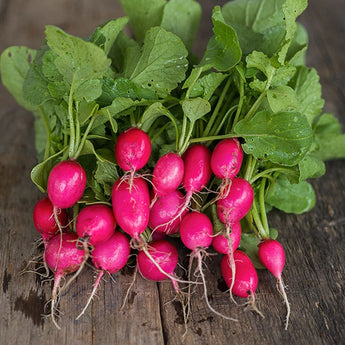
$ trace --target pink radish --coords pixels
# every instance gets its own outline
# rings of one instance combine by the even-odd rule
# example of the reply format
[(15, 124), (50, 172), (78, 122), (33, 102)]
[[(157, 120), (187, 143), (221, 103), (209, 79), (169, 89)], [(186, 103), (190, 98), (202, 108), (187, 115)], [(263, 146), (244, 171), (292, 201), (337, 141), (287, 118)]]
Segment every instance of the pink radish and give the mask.
[[(258, 310), (255, 305), (255, 292), (257, 288), (258, 282), (258, 276), (255, 268), (249, 257), (242, 251), (236, 250), (233, 254), (233, 258), (228, 255), (224, 255), (221, 262), (221, 267), (222, 275), (228, 287), (232, 289), (232, 293), (237, 296), (243, 298), (250, 298), (250, 302), (254, 310), (255, 310), (261, 315), (262, 315)], [(236, 268), (236, 272), (234, 277), (232, 270), (232, 264), (229, 260), (234, 260)]]
[[(200, 273), (204, 289), (204, 297), (207, 304), (211, 311), (220, 316), (227, 319), (235, 320), (226, 316), (225, 316), (217, 311), (210, 305), (207, 294), (207, 287), (205, 278), (202, 267), (203, 263), (203, 258), (206, 254), (206, 249), (211, 245), (213, 236), (213, 227), (209, 218), (203, 213), (193, 211), (185, 216), (180, 223), (180, 236), (183, 244), (192, 251), (190, 256), (189, 269), (189, 275), (190, 277), (192, 264), (195, 257), (197, 260), (197, 267), (196, 272)], [(190, 294), (190, 285), (189, 287), (189, 296)]]
[(237, 175), (240, 170), (243, 158), (243, 151), (240, 143), (237, 138), (229, 138), (221, 141), (217, 144), (212, 152), (211, 159), (210, 163), (212, 171), (217, 177), (223, 180), (220, 188), (219, 197), (222, 198), (226, 196), (229, 191), (231, 184), (231, 179)]
[[(45, 246), (50, 238), (59, 232), (59, 227), (54, 217), (54, 207), (48, 197), (44, 197), (37, 202), (34, 208), (33, 213), (33, 220), (35, 227), (42, 237), (44, 245)], [(62, 228), (66, 228), (68, 223), (68, 218), (66, 210), (61, 209), (57, 215), (58, 221)]]
[[(174, 275), (174, 271), (177, 265), (178, 261), (178, 254), (177, 250), (173, 244), (165, 240), (159, 240), (149, 243), (147, 251), (140, 251), (137, 257), (138, 268), (140, 272), (143, 277), (149, 280), (156, 281), (161, 281), (166, 279), (167, 275), (162, 272), (163, 271), (167, 273), (173, 284), (175, 291), (177, 292), (179, 291), (176, 280), (172, 278)], [(153, 264), (152, 257), (153, 258), (157, 265)], [(151, 258), (147, 255), (149, 254), (152, 258)], [(159, 265), (160, 269), (156, 266)]]
[(180, 209), (184, 202), (184, 196), (179, 190), (175, 190), (167, 194), (162, 196), (157, 199), (152, 206), (150, 211), (149, 226), (155, 234), (160, 233), (168, 235), (174, 234), (178, 232), (179, 225), (182, 217), (188, 213), (188, 211), (186, 208), (179, 218), (175, 218), (176, 215), (179, 214)]
[(82, 311), (77, 318), (78, 319), (84, 314), (91, 301), (97, 290), (101, 280), (105, 272), (113, 274), (121, 270), (126, 264), (128, 260), (130, 253), (130, 246), (129, 241), (126, 235), (120, 232), (116, 231), (108, 240), (100, 243), (96, 244), (92, 252), (92, 261), (94, 265), (99, 271), (95, 282), (93, 288), (92, 292), (85, 306)]
[(230, 189), (226, 197), (218, 200), (217, 203), (217, 210), (218, 216), (221, 221), (226, 224), (232, 224), (241, 220), (248, 212), (251, 208), (253, 203), (254, 197), (254, 192), (252, 187), (250, 183), (246, 180), (240, 177), (234, 177), (232, 181)]
[(80, 238), (87, 238), (87, 242), (91, 245), (95, 246), (97, 244), (106, 241), (113, 235), (115, 230), (116, 224), (112, 209), (106, 205), (100, 204), (93, 205), (87, 206), (81, 210), (77, 217), (76, 222), (76, 232)]
[(86, 173), (82, 166), (77, 161), (67, 160), (59, 163), (54, 166), (49, 175), (47, 187), (48, 196), (55, 208), (61, 208), (63, 209), (71, 207), (79, 201), (83, 194), (86, 186)]
[(169, 194), (175, 190), (179, 187), (182, 181), (184, 174), (184, 163), (182, 158), (177, 153), (169, 152), (158, 159), (153, 171), (152, 181), (157, 197)]
[[(228, 239), (226, 234), (219, 233), (213, 238), (212, 243), (213, 248), (218, 252), (222, 254), (229, 254), (231, 250), (233, 253), (238, 247), (240, 243), (241, 237), (241, 227), (240, 222), (237, 222), (233, 224), (232, 223), (231, 230), (229, 233), (229, 239)], [(229, 243), (231, 243), (231, 247), (230, 249)]]
[(115, 156), (118, 164), (120, 168), (127, 172), (130, 172), (132, 176), (138, 170), (144, 167), (148, 161), (150, 157), (151, 153), (151, 142), (149, 136), (145, 132), (140, 129), (135, 127), (132, 127), (127, 130), (121, 133), (118, 137), (116, 141), (115, 148)]
[(186, 151), (183, 156), (184, 166), (184, 174), (182, 182), (183, 187), (186, 192), (184, 203), (181, 205), (180, 210), (174, 218), (169, 221), (172, 222), (181, 217), (183, 213), (187, 210), (192, 199), (194, 193), (200, 192), (208, 183), (210, 179), (212, 173), (210, 165), (211, 151), (204, 145), (200, 144), (196, 144), (189, 147)]
[(143, 178), (139, 177), (134, 177), (132, 183), (127, 180), (118, 179), (115, 183), (112, 190), (112, 204), (114, 216), (117, 223), (123, 231), (130, 235), (136, 241), (141, 242), (140, 236), (144, 231), (148, 225), (150, 210), (150, 196), (147, 184)]
[(285, 262), (285, 252), (283, 247), (278, 241), (271, 239), (265, 239), (259, 244), (258, 249), (258, 255), (260, 260), (267, 269), (274, 275), (278, 282), (279, 289), (284, 299), (286, 305), (287, 311), (285, 329), (287, 329), (289, 320), (290, 312), (290, 306), (285, 290), (282, 278), (282, 272), (284, 268)]
[(77, 247), (78, 237), (73, 233), (59, 233), (49, 240), (45, 249), (44, 255), (44, 259), (48, 266), (53, 272), (55, 277), (51, 300), (51, 316), (54, 324), (60, 329), (60, 328), (55, 320), (54, 314), (55, 310), (54, 310), (60, 286), (61, 279), (66, 275), (78, 271), (84, 260), (84, 250)]

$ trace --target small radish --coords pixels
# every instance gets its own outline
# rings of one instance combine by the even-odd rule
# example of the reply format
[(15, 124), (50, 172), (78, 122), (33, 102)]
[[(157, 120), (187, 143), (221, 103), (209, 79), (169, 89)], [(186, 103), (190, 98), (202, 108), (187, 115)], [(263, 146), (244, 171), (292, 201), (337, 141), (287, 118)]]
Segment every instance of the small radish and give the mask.
[[(178, 253), (176, 247), (171, 243), (165, 240), (160, 240), (149, 243), (147, 251), (141, 251), (138, 253), (137, 260), (138, 268), (140, 272), (143, 277), (149, 280), (156, 281), (161, 281), (166, 280), (167, 276), (164, 272), (168, 274), (173, 284), (175, 291), (179, 292), (176, 280), (173, 279), (174, 275), (174, 271), (177, 265), (178, 261)], [(152, 257), (156, 263), (157, 264), (153, 264)], [(158, 265), (161, 269), (156, 266)], [(149, 254), (151, 258), (148, 256)]]
[[(233, 253), (238, 247), (240, 243), (241, 237), (241, 232), (242, 234), (240, 222), (235, 223), (231, 225), (231, 230), (229, 233), (229, 239), (227, 238), (227, 234), (220, 233), (215, 236), (212, 241), (212, 245), (214, 249), (218, 252), (222, 254), (229, 254), (231, 249)], [(229, 245), (231, 242), (231, 248)]]
[(93, 205), (87, 206), (81, 210), (77, 217), (76, 222), (76, 232), (80, 238), (87, 238), (87, 243), (93, 246), (99, 243), (106, 241), (113, 235), (115, 230), (116, 224), (112, 209), (106, 205), (100, 204)]
[(92, 251), (92, 262), (99, 271), (95, 282), (93, 288), (92, 292), (85, 306), (81, 312), (76, 319), (78, 319), (83, 315), (90, 303), (97, 290), (101, 280), (105, 272), (113, 274), (121, 270), (126, 264), (128, 260), (130, 253), (130, 246), (129, 241), (126, 235), (120, 232), (116, 231), (108, 240), (100, 243), (97, 243)]
[(148, 225), (150, 210), (150, 193), (147, 184), (143, 178), (139, 177), (134, 177), (132, 183), (128, 180), (118, 179), (115, 183), (112, 189), (112, 204), (114, 216), (117, 223), (123, 231), (130, 235), (136, 241), (141, 242), (140, 236), (145, 230)]
[(86, 174), (84, 169), (77, 161), (69, 160), (65, 160), (55, 165), (49, 174), (47, 188), (48, 196), (55, 208), (67, 209), (71, 207), (79, 201), (83, 194), (86, 186)]
[(220, 188), (219, 197), (224, 198), (229, 191), (231, 184), (231, 179), (237, 175), (240, 170), (243, 158), (243, 151), (240, 143), (237, 138), (228, 138), (230, 139), (225, 139), (219, 142), (212, 151), (211, 160), (210, 162), (212, 171), (217, 177), (223, 180)]
[(151, 207), (150, 214), (149, 222), (149, 226), (152, 230), (154, 234), (161, 233), (167, 235), (171, 235), (177, 233), (180, 224), (181, 218), (189, 212), (186, 208), (179, 218), (175, 218), (184, 202), (184, 196), (179, 190), (174, 190), (168, 194), (160, 197), (155, 201)]
[[(54, 217), (54, 207), (48, 197), (44, 197), (37, 202), (34, 208), (33, 213), (33, 220), (35, 227), (40, 234), (43, 240), (44, 245), (45, 247), (49, 239), (59, 232), (59, 227)], [(57, 216), (59, 224), (62, 228), (66, 228), (68, 223), (68, 218), (66, 210), (62, 209), (61, 208)]]
[(194, 193), (200, 192), (208, 183), (212, 174), (210, 163), (211, 153), (209, 149), (204, 145), (200, 144), (196, 144), (189, 147), (184, 154), (182, 158), (184, 162), (184, 174), (182, 182), (183, 187), (186, 192), (184, 203), (182, 204), (178, 213), (170, 222), (172, 222), (181, 217), (183, 213), (187, 210), (192, 199)]
[(173, 152), (169, 152), (158, 159), (153, 171), (152, 181), (155, 191), (157, 197), (169, 194), (175, 190), (179, 187), (182, 181), (184, 174), (184, 164), (183, 160), (179, 154)]
[(234, 177), (232, 181), (230, 189), (226, 197), (218, 200), (217, 203), (217, 208), (218, 216), (221, 221), (226, 224), (232, 224), (241, 220), (248, 212), (251, 208), (253, 203), (254, 197), (254, 193), (253, 188), (250, 183), (246, 180), (240, 177)]
[[(207, 304), (211, 311), (220, 316), (227, 319), (234, 320), (218, 312), (210, 305), (207, 294), (207, 289), (206, 280), (204, 275), (202, 266), (203, 264), (203, 256), (207, 255), (206, 250), (211, 245), (213, 236), (213, 227), (209, 218), (203, 213), (193, 211), (185, 216), (180, 223), (180, 235), (182, 243), (189, 249), (192, 251), (190, 256), (189, 269), (189, 278), (191, 273), (191, 269), (194, 258), (197, 258), (197, 267), (196, 271), (200, 274), (204, 288), (204, 297)], [(190, 284), (189, 287), (189, 291), (188, 295), (190, 296)]]
[(44, 255), (44, 259), (48, 266), (54, 274), (55, 278), (52, 292), (51, 303), (51, 314), (52, 320), (56, 327), (60, 329), (55, 319), (54, 314), (55, 310), (54, 310), (60, 286), (61, 279), (68, 274), (78, 271), (84, 260), (84, 250), (77, 247), (78, 237), (73, 233), (59, 233), (49, 240), (45, 249)]
[(136, 127), (132, 127), (127, 130), (121, 133), (118, 137), (116, 141), (115, 148), (115, 154), (116, 160), (121, 169), (127, 172), (130, 172), (133, 178), (135, 172), (145, 166), (149, 159), (151, 154), (151, 142), (149, 136), (144, 131)]
[(285, 252), (283, 246), (278, 241), (271, 239), (264, 239), (258, 246), (258, 255), (260, 260), (265, 267), (274, 275), (278, 282), (279, 289), (284, 299), (286, 305), (287, 311), (285, 329), (287, 329), (289, 320), (290, 312), (290, 306), (285, 290), (282, 278), (282, 273), (285, 263)]
[[(233, 254), (233, 259), (228, 255), (224, 255), (221, 262), (221, 267), (222, 275), (228, 287), (232, 289), (232, 293), (237, 296), (243, 298), (250, 298), (250, 303), (254, 310), (258, 312), (262, 317), (262, 315), (255, 306), (255, 292), (257, 288), (258, 282), (258, 276), (255, 268), (249, 257), (242, 251), (236, 250)], [(235, 277), (233, 274), (230, 260), (234, 260), (236, 268)], [(234, 283), (231, 281), (234, 280)]]

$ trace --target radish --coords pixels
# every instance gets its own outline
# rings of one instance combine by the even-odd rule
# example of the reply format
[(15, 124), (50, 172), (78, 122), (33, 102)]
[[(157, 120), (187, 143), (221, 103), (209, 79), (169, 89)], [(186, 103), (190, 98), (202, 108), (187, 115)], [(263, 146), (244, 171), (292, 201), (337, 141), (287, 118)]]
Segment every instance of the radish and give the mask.
[(131, 181), (133, 177), (135, 172), (145, 166), (149, 159), (151, 154), (151, 142), (149, 137), (144, 131), (136, 127), (132, 127), (127, 130), (121, 133), (118, 137), (116, 141), (115, 148), (115, 154), (116, 160), (121, 169), (127, 172), (131, 172)]
[(71, 207), (79, 201), (83, 194), (86, 186), (86, 174), (84, 169), (77, 161), (69, 160), (65, 160), (55, 165), (49, 174), (47, 188), (48, 196), (55, 208), (60, 208), (65, 209)]
[[(162, 281), (166, 279), (167, 275), (162, 272), (162, 270), (168, 274), (173, 284), (175, 291), (179, 292), (177, 281), (173, 279), (174, 275), (174, 271), (177, 265), (178, 261), (178, 253), (176, 247), (171, 243), (165, 240), (157, 240), (149, 244), (147, 251), (139, 251), (137, 258), (137, 262), (139, 271), (143, 277), (149, 280), (156, 281)], [(152, 258), (153, 258), (157, 265), (153, 264)], [(159, 265), (160, 269), (156, 266)]]
[[(190, 256), (189, 269), (189, 277), (190, 275), (191, 269), (194, 258), (197, 258), (197, 266), (196, 273), (199, 272), (204, 288), (204, 298), (209, 308), (216, 314), (230, 320), (235, 320), (235, 319), (225, 316), (214, 309), (210, 304), (208, 299), (206, 282), (202, 267), (203, 261), (203, 257), (207, 255), (206, 250), (212, 243), (213, 233), (213, 227), (209, 218), (203, 213), (193, 211), (185, 216), (182, 220), (180, 226), (180, 235), (182, 243), (189, 249), (192, 251)], [(189, 296), (190, 294), (190, 284), (189, 286)]]
[(184, 163), (182, 158), (178, 154), (173, 152), (169, 152), (158, 159), (153, 171), (152, 181), (155, 191), (157, 197), (169, 194), (175, 190), (179, 187), (182, 181), (184, 174)]
[(219, 198), (224, 198), (228, 193), (230, 189), (231, 183), (231, 179), (237, 175), (240, 170), (243, 158), (243, 151), (240, 143), (237, 138), (228, 138), (230, 139), (225, 139), (219, 142), (212, 151), (211, 160), (210, 162), (212, 171), (217, 177), (223, 180), (220, 187)]
[[(48, 197), (44, 197), (37, 202), (34, 208), (33, 213), (33, 220), (35, 227), (40, 234), (43, 240), (44, 246), (46, 246), (49, 239), (59, 232), (59, 227), (54, 217), (54, 207)], [(58, 222), (62, 228), (66, 228), (68, 223), (68, 218), (66, 210), (62, 209), (61, 208), (57, 216)]]
[(218, 200), (217, 203), (217, 211), (219, 219), (224, 223), (230, 225), (241, 220), (248, 212), (251, 208), (253, 203), (254, 197), (254, 193), (253, 188), (250, 183), (246, 180), (240, 177), (234, 177), (232, 181), (230, 189), (226, 197)]
[(121, 228), (125, 232), (131, 236), (131, 238), (140, 243), (141, 241), (140, 236), (144, 231), (148, 225), (150, 210), (150, 196), (147, 184), (143, 178), (137, 176), (133, 178), (132, 183), (129, 181), (121, 179), (121, 178), (116, 181), (112, 189), (112, 204), (114, 216), (117, 223)]
[(49, 240), (45, 249), (44, 255), (44, 259), (48, 266), (54, 274), (54, 282), (51, 299), (51, 315), (53, 323), (60, 329), (55, 319), (54, 314), (55, 305), (58, 295), (58, 291), (60, 288), (61, 279), (66, 275), (77, 271), (81, 266), (84, 260), (84, 250), (77, 247), (78, 237), (73, 233), (59, 233)]
[(287, 329), (289, 320), (290, 312), (290, 306), (285, 290), (282, 278), (282, 273), (285, 263), (285, 252), (283, 247), (278, 241), (271, 239), (264, 239), (258, 246), (258, 254), (259, 258), (262, 263), (276, 278), (278, 282), (279, 289), (284, 299), (286, 305), (287, 311), (285, 329)]
[(97, 204), (88, 206), (81, 210), (77, 217), (76, 222), (76, 232), (80, 238), (86, 238), (88, 243), (93, 246), (99, 243), (106, 241), (113, 235), (115, 230), (116, 224), (112, 209), (106, 205), (100, 204)]
[(92, 251), (92, 261), (94, 265), (99, 271), (93, 287), (93, 289), (87, 303), (81, 312), (76, 319), (79, 319), (85, 312), (97, 290), (101, 280), (105, 272), (113, 274), (121, 270), (126, 264), (128, 260), (130, 253), (130, 246), (129, 241), (126, 235), (116, 230), (108, 240), (103, 242), (97, 243)]
[[(222, 275), (228, 287), (231, 288), (233, 294), (239, 297), (244, 298), (250, 298), (250, 303), (253, 309), (259, 313), (262, 316), (261, 312), (256, 308), (255, 303), (255, 292), (257, 288), (258, 282), (258, 276), (255, 268), (249, 257), (241, 250), (236, 250), (233, 254), (232, 258), (228, 255), (224, 255), (221, 262), (221, 269)], [(232, 265), (231, 260), (235, 261), (236, 271), (235, 275), (233, 274), (232, 269)]]
[(160, 197), (155, 201), (151, 207), (150, 214), (149, 222), (149, 226), (152, 230), (154, 234), (161, 233), (166, 235), (170, 235), (174, 234), (178, 232), (179, 225), (182, 217), (188, 213), (188, 211), (186, 208), (179, 218), (175, 218), (184, 202), (184, 196), (179, 190), (174, 190), (168, 194)]
[(241, 232), (242, 234), (240, 222), (237, 222), (231, 225), (231, 232), (229, 232), (229, 238), (227, 238), (227, 234), (220, 233), (215, 236), (212, 241), (212, 245), (214, 249), (218, 252), (222, 254), (229, 254), (231, 250), (233, 253), (238, 247), (240, 243), (241, 237)]

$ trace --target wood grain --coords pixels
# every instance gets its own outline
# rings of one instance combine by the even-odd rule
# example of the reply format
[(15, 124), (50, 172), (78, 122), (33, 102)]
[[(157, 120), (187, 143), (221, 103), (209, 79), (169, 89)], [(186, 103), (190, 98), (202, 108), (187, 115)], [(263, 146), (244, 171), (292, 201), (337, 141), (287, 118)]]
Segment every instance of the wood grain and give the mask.
[[(181, 308), (169, 281), (156, 284), (137, 276), (124, 311), (119, 310), (125, 294), (133, 278), (133, 270), (129, 269), (115, 276), (115, 283), (109, 276), (103, 281), (96, 297), (82, 319), (74, 320), (85, 304), (93, 282), (93, 272), (88, 268), (61, 298), (60, 310), (64, 313), (59, 321), (62, 328), (59, 332), (48, 319), (41, 318), (42, 314), (47, 314), (46, 305), (50, 297), (51, 282), (44, 283), (33, 273), (20, 274), (30, 259), (39, 252), (32, 246), (37, 237), (32, 221), (33, 206), (41, 195), (30, 181), (30, 171), (35, 163), (33, 124), (31, 115), (18, 106), (4, 88), (0, 86), (0, 248), (0, 340), (0, 344), (76, 344), (170, 344), (303, 344), (342, 344), (345, 338), (344, 262), (345, 198), (345, 161), (327, 162), (327, 174), (313, 183), (317, 197), (317, 204), (310, 213), (297, 216), (274, 212), (270, 216), (270, 224), (280, 229), (280, 239), (286, 249), (287, 260), (284, 276), (292, 309), (289, 329), (285, 331), (283, 325), (285, 309), (273, 278), (267, 271), (259, 271), (260, 284), (257, 295), (257, 305), (266, 318), (230, 303), (220, 273), (218, 256), (210, 255), (205, 261), (205, 271), (208, 281), (208, 295), (213, 307), (222, 313), (238, 318), (240, 322), (229, 322), (213, 314), (205, 305), (201, 287), (197, 287), (192, 296), (192, 311), (188, 334), (183, 338), (184, 328), (181, 317)], [(11, 45), (25, 45), (38, 49), (43, 38), (44, 24), (58, 25), (71, 34), (87, 36), (98, 23), (123, 15), (117, 1), (105, 0), (95, 2), (87, 0), (75, 1), (57, 0), (53, 2), (37, 0), (0, 0), (0, 22), (1, 26), (0, 51)], [(319, 73), (326, 102), (325, 110), (335, 113), (345, 127), (345, 26), (344, 22), (345, 4), (343, 0), (322, 1), (312, 0), (301, 19), (309, 31), (308, 65), (316, 68)], [(202, 0), (204, 11), (202, 24), (195, 49), (196, 53), (202, 52), (211, 33), (210, 13), (213, 5), (226, 3)], [(180, 247), (181, 263), (188, 261), (188, 252)]]

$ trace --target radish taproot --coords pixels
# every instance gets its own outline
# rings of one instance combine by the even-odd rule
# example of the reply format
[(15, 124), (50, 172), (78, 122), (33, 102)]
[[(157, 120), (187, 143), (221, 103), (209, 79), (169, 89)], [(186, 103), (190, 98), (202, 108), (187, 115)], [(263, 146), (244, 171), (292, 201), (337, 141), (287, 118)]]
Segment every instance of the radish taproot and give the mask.
[[(213, 225), (209, 218), (203, 213), (194, 211), (187, 214), (182, 220), (180, 224), (180, 237), (182, 242), (187, 248), (191, 250), (188, 272), (188, 276), (190, 277), (194, 257), (197, 261), (197, 267), (195, 273), (200, 275), (202, 281), (204, 292), (204, 298), (209, 309), (217, 315), (230, 320), (238, 321), (234, 319), (224, 315), (215, 310), (210, 304), (208, 299), (206, 279), (203, 270), (203, 257), (207, 254), (206, 250), (211, 245), (213, 236)], [(190, 304), (190, 283), (189, 285), (188, 302), (188, 307)], [(190, 310), (189, 306), (187, 310)]]
[(44, 255), (44, 259), (49, 268), (54, 274), (54, 283), (51, 298), (51, 318), (56, 327), (60, 329), (60, 328), (55, 319), (55, 307), (62, 278), (63, 278), (68, 274), (76, 272), (81, 266), (84, 260), (85, 253), (84, 250), (77, 248), (78, 236), (73, 233), (59, 233), (49, 240), (45, 249)]
[(128, 260), (130, 253), (130, 246), (129, 241), (126, 235), (116, 230), (108, 240), (95, 244), (94, 248), (91, 254), (91, 259), (93, 264), (98, 271), (98, 274), (93, 286), (93, 289), (89, 298), (85, 306), (81, 312), (76, 319), (79, 319), (85, 312), (97, 290), (101, 280), (105, 272), (111, 274), (113, 274), (121, 270), (126, 264)]
[(290, 312), (290, 306), (284, 286), (282, 278), (282, 273), (284, 268), (285, 262), (285, 252), (283, 247), (279, 241), (271, 239), (264, 239), (258, 246), (258, 254), (259, 258), (262, 263), (274, 276), (277, 280), (279, 288), (284, 300), (287, 310), (285, 326), (285, 329), (287, 329), (289, 320)]

